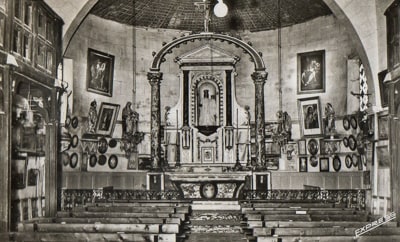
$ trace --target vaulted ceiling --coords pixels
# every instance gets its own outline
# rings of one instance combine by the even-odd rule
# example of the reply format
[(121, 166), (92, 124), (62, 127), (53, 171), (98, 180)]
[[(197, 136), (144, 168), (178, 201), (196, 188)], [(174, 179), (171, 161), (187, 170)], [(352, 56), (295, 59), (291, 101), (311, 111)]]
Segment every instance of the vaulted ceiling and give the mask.
[[(227, 17), (219, 18), (211, 14), (210, 32), (227, 32), (244, 30), (257, 31), (275, 29), (279, 27), (279, 18), (280, 20), (280, 26), (289, 26), (295, 24), (304, 22), (320, 16), (333, 14), (322, 0), (223, 0), (227, 4), (229, 9)], [(204, 31), (204, 13), (195, 5), (196, 1), (202, 4), (203, 0), (99, 0), (90, 13), (98, 16), (107, 19), (130, 25), (143, 27), (175, 29), (199, 32)], [(216, 4), (218, 0), (210, 0), (212, 5)]]

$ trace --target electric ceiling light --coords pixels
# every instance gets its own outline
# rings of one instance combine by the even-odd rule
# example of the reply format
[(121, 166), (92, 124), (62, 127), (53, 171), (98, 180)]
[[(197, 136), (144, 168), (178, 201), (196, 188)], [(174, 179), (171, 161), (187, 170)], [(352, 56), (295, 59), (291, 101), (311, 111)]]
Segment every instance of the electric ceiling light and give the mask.
[(222, 1), (224, 0), (218, 0), (218, 2), (215, 6), (213, 10), (215, 15), (218, 17), (225, 17), (227, 15), (228, 9), (227, 5)]

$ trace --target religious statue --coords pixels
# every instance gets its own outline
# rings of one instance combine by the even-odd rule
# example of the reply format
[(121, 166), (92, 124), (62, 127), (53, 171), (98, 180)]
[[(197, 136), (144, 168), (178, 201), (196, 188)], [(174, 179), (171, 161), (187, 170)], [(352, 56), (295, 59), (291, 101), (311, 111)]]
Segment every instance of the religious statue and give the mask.
[(122, 113), (122, 136), (123, 138), (132, 137), (133, 134), (137, 131), (137, 127), (139, 118), (139, 114), (132, 109), (132, 104), (131, 102), (127, 102), (126, 106), (123, 108)]
[(171, 124), (169, 120), (170, 110), (171, 109), (170, 106), (166, 106), (165, 109), (165, 113), (164, 118), (165, 124), (166, 126), (170, 126)]
[(90, 133), (95, 133), (95, 128), (97, 121), (98, 117), (97, 112), (97, 102), (94, 100), (93, 100), (90, 105), (89, 111), (88, 124), (87, 131)]
[(286, 137), (286, 140), (289, 141), (291, 140), (291, 135), (292, 135), (291, 131), (292, 127), (292, 123), (290, 115), (285, 111), (286, 112), (280, 111), (278, 111), (276, 115), (278, 119), (278, 126), (275, 132), (275, 133), (279, 135), (280, 134)]
[(331, 104), (329, 103), (327, 103), (325, 107), (325, 115), (326, 119), (325, 123), (326, 131), (327, 134), (334, 133), (335, 131), (335, 112)]
[(201, 101), (199, 105), (200, 106), (199, 119), (199, 126), (213, 126), (217, 125), (217, 113), (218, 111), (216, 97), (215, 95), (210, 95), (209, 90), (203, 90), (203, 95), (201, 99)]
[(250, 125), (251, 121), (251, 117), (250, 108), (247, 104), (245, 107), (245, 112), (247, 121), (247, 125)]

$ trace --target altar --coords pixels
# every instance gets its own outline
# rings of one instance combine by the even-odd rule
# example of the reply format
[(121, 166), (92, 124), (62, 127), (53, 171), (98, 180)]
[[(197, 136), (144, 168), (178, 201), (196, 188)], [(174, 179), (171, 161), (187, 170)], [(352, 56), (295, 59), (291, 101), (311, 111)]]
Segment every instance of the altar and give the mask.
[(240, 193), (244, 187), (246, 182), (246, 178), (251, 176), (251, 172), (208, 172), (184, 173), (175, 172), (173, 173), (166, 173), (170, 180), (183, 198), (185, 199), (198, 200), (238, 200)]

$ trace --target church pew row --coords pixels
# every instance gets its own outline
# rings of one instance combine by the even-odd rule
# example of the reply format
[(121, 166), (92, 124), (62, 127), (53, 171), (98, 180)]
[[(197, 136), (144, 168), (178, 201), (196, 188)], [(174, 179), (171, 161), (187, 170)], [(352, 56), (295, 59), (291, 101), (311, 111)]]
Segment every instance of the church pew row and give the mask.
[(78, 212), (82, 211), (95, 212), (125, 212), (129, 213), (148, 212), (171, 213), (189, 213), (189, 207), (187, 206), (175, 207), (143, 207), (121, 206), (90, 206), (88, 207), (77, 207), (72, 210), (72, 211), (76, 211)]
[(247, 207), (262, 208), (292, 208), (290, 207), (301, 208), (346, 208), (345, 204), (326, 203), (318, 202), (273, 202), (266, 200), (256, 200), (258, 201), (253, 201), (249, 202), (243, 201), (241, 203), (241, 207), (243, 208)]
[(256, 220), (257, 221), (360, 221), (360, 222), (364, 221), (368, 221), (368, 216), (367, 214), (355, 215), (352, 214), (348, 215), (337, 215), (333, 214), (333, 215), (329, 214), (323, 215), (325, 214), (318, 215), (320, 214), (314, 215), (306, 214), (276, 215), (267, 215), (261, 214), (257, 213), (259, 214), (245, 214), (244, 216), (247, 220), (248, 221)]
[(65, 233), (115, 233), (119, 232), (130, 233), (139, 233), (146, 234), (144, 233), (155, 234), (165, 233), (170, 234), (179, 234), (179, 224), (104, 224), (100, 223), (86, 224), (77, 224), (79, 223), (71, 224), (45, 223), (18, 223), (18, 232), (29, 232), (50, 233), (54, 233), (58, 232)]
[[(316, 221), (312, 222), (298, 221), (260, 221), (254, 220), (256, 221), (249, 221), (245, 222), (248, 228), (252, 229), (257, 227), (278, 228), (309, 228), (320, 227), (318, 228), (334, 227), (349, 228), (353, 227), (360, 228), (366, 225), (366, 222), (348, 221)], [(395, 227), (397, 226), (395, 222), (389, 222), (380, 226), (384, 227)]]
[[(279, 236), (277, 237), (284, 236), (355, 236), (355, 231), (359, 228), (351, 227), (347, 228), (337, 227), (332, 227), (328, 228), (328, 227), (298, 228), (293, 227), (281, 228), (268, 228), (265, 227), (261, 228), (253, 228), (253, 236), (257, 237), (264, 236)], [(368, 232), (368, 235), (400, 235), (400, 230), (396, 227), (378, 227)]]
[(65, 218), (40, 218), (22, 222), (25, 223), (94, 223), (117, 224), (128, 224), (132, 223), (133, 224), (137, 223), (144, 224), (150, 224), (154, 223), (165, 224), (181, 224), (181, 218), (145, 218), (147, 217), (139, 218), (81, 218), (67, 217)]
[(400, 241), (400, 235), (381, 235), (383, 236), (378, 235), (374, 236), (375, 235), (364, 235), (355, 239), (353, 234), (353, 236), (289, 236), (269, 237), (261, 236), (257, 238), (257, 242), (278, 242), (276, 241), (285, 242), (300, 242), (298, 241), (305, 242), (355, 242), (353, 241), (362, 242), (396, 242)]
[(0, 233), (0, 241), (4, 242), (15, 241), (19, 242), (20, 241), (28, 242), (33, 241), (69, 241), (67, 242), (74, 241), (123, 241), (146, 242), (155, 242), (159, 241), (168, 242), (176, 242), (176, 234), (150, 234), (128, 233), (48, 233), (26, 232), (12, 232), (10, 233)]
[(113, 200), (113, 202), (102, 202), (88, 203), (84, 206), (131, 206), (135, 207), (136, 206), (163, 207), (167, 207), (190, 206), (193, 202), (189, 200), (140, 200)]
[(58, 212), (55, 217), (62, 218), (70, 217), (77, 218), (131, 218), (178, 218), (185, 222), (187, 213), (154, 213), (150, 212), (142, 213), (138, 212), (138, 213), (113, 212), (112, 212)]
[(363, 214), (367, 213), (365, 211), (355, 210), (330, 209), (329, 210), (323, 209), (302, 209), (298, 208), (300, 209), (285, 209), (275, 210), (253, 209), (242, 209), (242, 213), (247, 214), (256, 214), (258, 213), (266, 215), (275, 215), (280, 214), (284, 215), (297, 214), (307, 214), (322, 215), (326, 214), (333, 215), (343, 215), (341, 214), (347, 215), (352, 214), (354, 215), (359, 214)]

